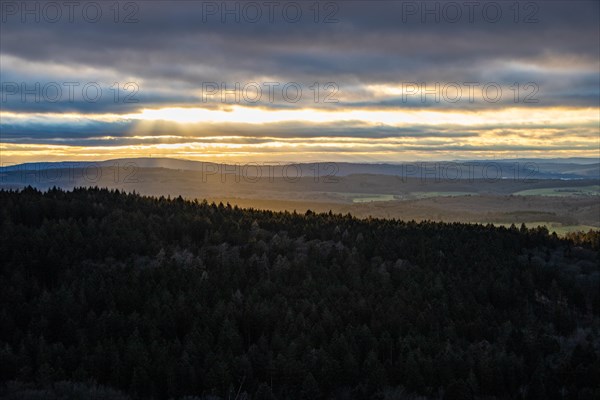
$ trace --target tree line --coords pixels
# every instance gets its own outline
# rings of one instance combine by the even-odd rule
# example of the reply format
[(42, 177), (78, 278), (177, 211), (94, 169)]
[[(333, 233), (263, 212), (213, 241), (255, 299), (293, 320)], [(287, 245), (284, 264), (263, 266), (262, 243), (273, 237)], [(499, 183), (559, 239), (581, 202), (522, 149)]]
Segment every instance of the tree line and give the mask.
[(99, 188), (53, 189), (43, 192), (28, 187), (20, 191), (0, 190), (0, 364), (1, 396), (9, 399), (68, 398), (122, 399), (460, 399), (513, 398), (530, 399), (600, 399), (600, 233), (596, 231), (559, 237), (542, 228), (356, 218), (350, 215), (263, 211), (178, 198), (150, 197)]

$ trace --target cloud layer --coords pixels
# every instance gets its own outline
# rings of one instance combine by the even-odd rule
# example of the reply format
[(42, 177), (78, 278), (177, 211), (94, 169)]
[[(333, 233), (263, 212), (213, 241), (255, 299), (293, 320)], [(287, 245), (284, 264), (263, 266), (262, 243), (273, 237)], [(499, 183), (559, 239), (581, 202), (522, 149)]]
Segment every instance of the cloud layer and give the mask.
[(2, 2), (0, 31), (1, 113), (2, 162), (81, 157), (110, 158), (113, 154), (260, 159), (265, 154), (294, 159), (402, 160), (426, 157), (465, 158), (494, 155), (534, 156), (540, 154), (598, 156), (599, 58), (599, 5), (598, 1), (492, 2), (414, 2), (410, 1), (264, 2), (147, 1), (119, 2), (116, 9), (106, 2), (79, 2), (76, 7), (63, 2), (34, 1)]

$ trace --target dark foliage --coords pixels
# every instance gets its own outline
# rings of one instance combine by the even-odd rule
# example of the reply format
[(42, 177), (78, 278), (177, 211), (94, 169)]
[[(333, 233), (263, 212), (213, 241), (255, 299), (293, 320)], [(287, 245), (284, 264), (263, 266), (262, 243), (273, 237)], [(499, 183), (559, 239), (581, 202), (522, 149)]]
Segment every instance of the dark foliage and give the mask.
[(278, 213), (173, 199), (149, 198), (100, 189), (53, 190), (43, 193), (30, 188), (20, 192), (0, 191), (0, 380), (4, 383), (0, 395), (9, 398), (94, 398), (283, 399), (401, 399), (419, 395), (431, 398), (464, 399), (476, 398), (581, 399), (600, 398), (600, 283), (598, 231), (561, 239), (541, 228), (499, 228), (491, 226), (387, 220), (359, 220), (349, 215)]

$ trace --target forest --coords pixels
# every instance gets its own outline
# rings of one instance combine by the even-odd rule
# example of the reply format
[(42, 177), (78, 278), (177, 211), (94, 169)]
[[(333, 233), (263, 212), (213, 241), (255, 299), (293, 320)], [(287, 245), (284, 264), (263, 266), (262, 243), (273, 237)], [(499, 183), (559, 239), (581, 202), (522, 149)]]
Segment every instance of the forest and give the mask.
[(600, 232), (574, 233), (561, 237), (542, 228), (367, 218), (331, 213), (262, 211), (180, 198), (152, 197), (101, 188), (50, 189), (44, 192), (28, 187), (21, 190), (0, 190), (0, 398), (11, 399), (173, 399), (199, 400), (242, 399), (599, 399), (600, 391)]

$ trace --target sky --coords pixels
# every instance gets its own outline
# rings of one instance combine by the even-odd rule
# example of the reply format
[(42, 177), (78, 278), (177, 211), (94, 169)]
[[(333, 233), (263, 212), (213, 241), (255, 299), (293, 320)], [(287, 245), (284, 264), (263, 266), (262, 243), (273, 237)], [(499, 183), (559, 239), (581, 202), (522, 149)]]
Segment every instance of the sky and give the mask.
[(222, 162), (324, 161), (377, 162), (510, 158), (515, 157), (600, 157), (600, 1), (311, 1), (73, 1), (0, 1), (0, 164), (5, 165), (30, 161), (101, 160), (129, 157), (169, 157)]

